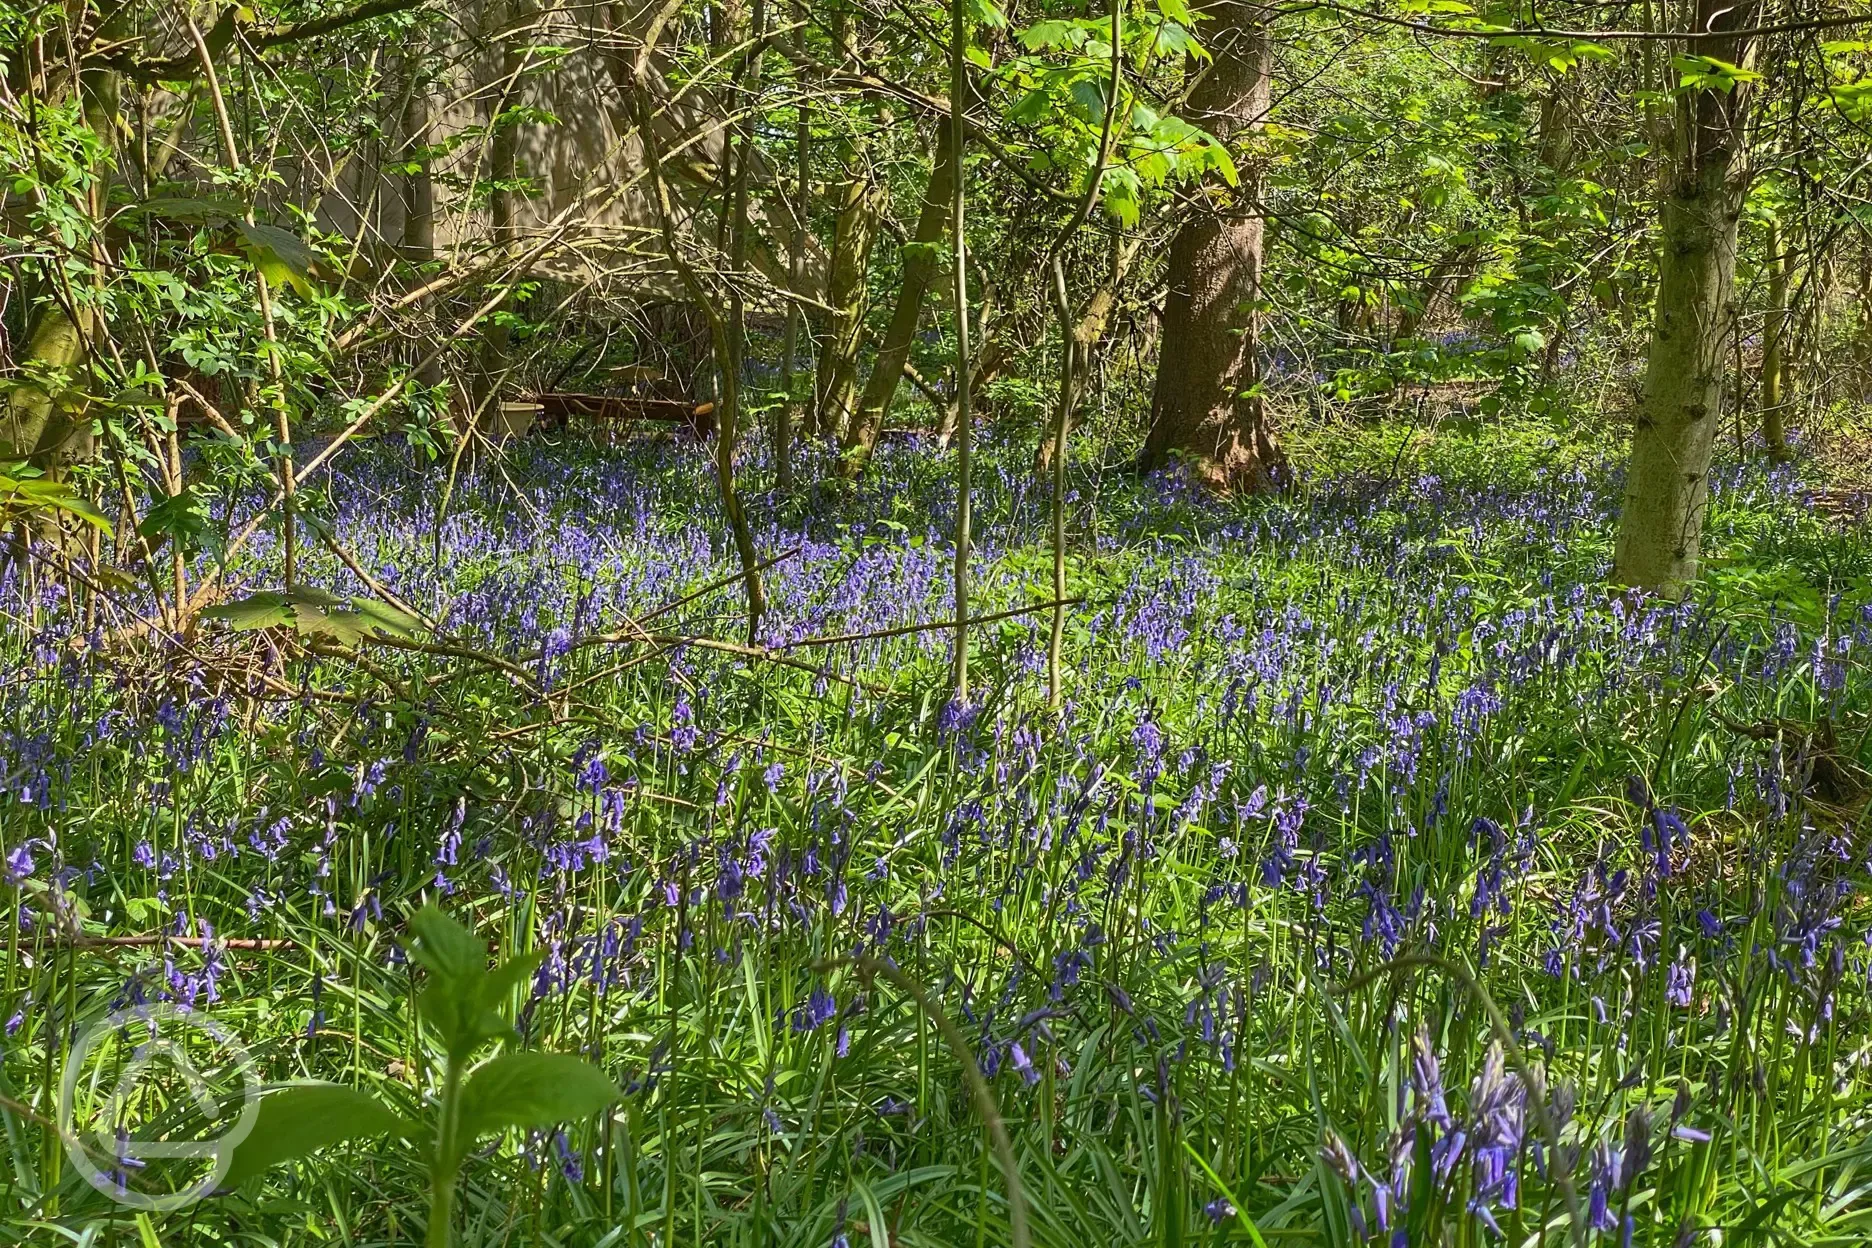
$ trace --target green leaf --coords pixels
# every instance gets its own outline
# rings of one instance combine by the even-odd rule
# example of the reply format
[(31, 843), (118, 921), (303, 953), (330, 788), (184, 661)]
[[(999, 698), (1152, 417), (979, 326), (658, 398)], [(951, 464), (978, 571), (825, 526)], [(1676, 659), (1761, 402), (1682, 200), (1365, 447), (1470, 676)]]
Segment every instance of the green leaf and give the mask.
[(146, 215), (157, 216), (190, 224), (209, 225), (224, 225), (242, 215), (239, 206), (227, 201), (185, 197), (156, 197), (143, 202), (131, 210)]
[(1167, 21), (1157, 30), (1153, 45), (1154, 51), (1158, 59), (1176, 61), (1188, 56), (1203, 61), (1213, 60), (1211, 54), (1203, 48), (1190, 28), (1181, 22)]
[(512, 990), (525, 983), (546, 956), (546, 950), (538, 950), (508, 958), (488, 974), (481, 984), (480, 1003), (490, 1008), (499, 1008), (505, 1005)]
[(418, 1014), (438, 1032), (452, 1061), (465, 1061), (487, 1040), (503, 1035), (511, 1029), (507, 1021), (484, 1005), (485, 983), (488, 977), (486, 947), (469, 930), (431, 903), (411, 918), (410, 956), (431, 974), (417, 998)]
[(1007, 26), (1007, 19), (1000, 7), (991, 0), (963, 0), (966, 5), (966, 18), (971, 26), (984, 27), (999, 29)]
[(329, 638), (351, 646), (373, 637), (414, 638), (422, 629), (421, 622), (408, 613), (389, 604), (366, 598), (343, 599), (313, 587), (298, 587), (290, 591), (262, 591), (235, 602), (223, 604), (203, 612), (205, 618), (227, 620), (238, 632), (273, 627), (289, 627), (304, 635)]
[(370, 635), (392, 637), (412, 641), (422, 630), (422, 622), (409, 613), (390, 604), (367, 598), (351, 598), (349, 602), (350, 612), (356, 615), (364, 632)]
[(1134, 226), (1140, 218), (1141, 209), (1140, 180), (1134, 171), (1128, 168), (1118, 167), (1107, 171), (1101, 183), (1102, 205), (1114, 218), (1127, 227)]
[(470, 1075), (462, 1094), (460, 1144), (465, 1150), (478, 1136), (507, 1128), (537, 1128), (565, 1121), (584, 1119), (617, 1100), (619, 1092), (611, 1078), (590, 1063), (570, 1055), (522, 1052), (505, 1054), (483, 1064)]
[(111, 522), (95, 507), (64, 482), (44, 477), (38, 468), (22, 462), (0, 463), (0, 524), (12, 522), (22, 514), (47, 511), (75, 516), (108, 534), (114, 530)]
[(226, 620), (236, 631), (249, 631), (278, 626), (291, 626), (294, 614), (292, 606), (284, 594), (272, 591), (262, 591), (237, 601), (208, 608), (201, 613), (203, 618)]
[(1671, 63), (1681, 74), (1679, 89), (1690, 90), (1708, 89), (1728, 94), (1740, 83), (1758, 81), (1763, 77), (1760, 73), (1717, 58), (1692, 54), (1673, 57)]
[(1105, 117), (1108, 81), (1102, 78), (1078, 77), (1071, 82), (1069, 89), (1074, 102), (1081, 111), (1083, 118), (1090, 124), (1100, 124)]
[(173, 538), (185, 551), (206, 548), (214, 551), (219, 546), (205, 499), (193, 490), (185, 489), (180, 493), (164, 498), (147, 511), (138, 526), (138, 534), (148, 539)]
[(303, 295), (310, 295), (311, 291), (306, 277), (314, 258), (308, 243), (289, 231), (266, 224), (239, 222), (236, 226), (257, 269), (274, 285), (290, 284)]
[(1017, 37), (1022, 46), (1031, 51), (1052, 50), (1063, 48), (1077, 48), (1085, 42), (1086, 32), (1078, 23), (1069, 20), (1053, 19), (1038, 22), (1022, 31)]
[(1038, 123), (1047, 116), (1050, 110), (1050, 95), (1046, 90), (1037, 89), (1026, 92), (1008, 111), (1008, 119), (1017, 124), (1029, 125)]
[(360, 1090), (333, 1084), (297, 1084), (263, 1095), (251, 1130), (239, 1143), (220, 1187), (230, 1190), (279, 1163), (300, 1158), (329, 1145), (346, 1140), (396, 1135), (409, 1140), (420, 1139), (423, 1129)]
[(409, 924), (412, 936), (409, 953), (420, 965), (442, 978), (458, 983), (470, 980), (478, 981), (487, 971), (487, 948), (467, 929), (431, 902), (412, 916)]

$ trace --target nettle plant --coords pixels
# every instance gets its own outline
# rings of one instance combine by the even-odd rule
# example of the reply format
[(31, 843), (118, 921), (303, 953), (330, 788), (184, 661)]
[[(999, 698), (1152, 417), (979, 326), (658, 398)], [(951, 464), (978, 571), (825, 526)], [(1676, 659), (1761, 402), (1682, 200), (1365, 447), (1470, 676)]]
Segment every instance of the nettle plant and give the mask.
[(594, 1065), (572, 1055), (512, 1051), (476, 1063), (476, 1054), (517, 1035), (511, 1013), (516, 989), (526, 983), (544, 955), (540, 951), (508, 958), (490, 969), (484, 944), (433, 904), (412, 917), (410, 955), (429, 975), (415, 1002), (419, 1020), (434, 1032), (446, 1057), (441, 1091), (429, 1121), (414, 1121), (365, 1091), (331, 1083), (297, 1083), (263, 1094), (253, 1129), (235, 1151), (222, 1187), (233, 1188), (272, 1167), (345, 1140), (396, 1136), (420, 1148), (429, 1170), (431, 1197), (426, 1243), (437, 1248), (450, 1244), (455, 1186), (464, 1160), (478, 1139), (513, 1128), (535, 1129), (591, 1116), (612, 1103), (619, 1094), (615, 1083)]

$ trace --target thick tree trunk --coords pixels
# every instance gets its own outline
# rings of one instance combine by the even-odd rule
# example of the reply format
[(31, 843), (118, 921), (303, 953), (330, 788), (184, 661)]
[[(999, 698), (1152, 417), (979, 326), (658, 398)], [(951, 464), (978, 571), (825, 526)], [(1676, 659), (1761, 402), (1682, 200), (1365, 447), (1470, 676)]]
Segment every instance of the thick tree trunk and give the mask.
[(905, 250), (896, 304), (855, 414), (843, 434), (840, 474), (856, 477), (869, 462), (900, 383), (916, 334), (930, 285), (937, 272), (936, 246), (944, 236), (954, 188), (954, 163), (951, 157), (950, 125), (940, 130), (934, 161), (911, 243)]
[[(88, 416), (81, 405), (64, 401), (78, 396), (83, 387), (66, 388), (86, 369), (98, 325), (92, 311), (81, 303), (68, 284), (42, 305), (32, 322), (24, 354), (19, 358), (25, 375), (6, 394), (0, 409), (0, 458), (22, 458), (45, 470), (89, 458), (95, 447)], [(116, 72), (93, 65), (78, 75), (78, 97), (85, 123), (107, 151), (117, 153), (121, 96), (121, 80)], [(87, 195), (87, 208), (93, 222), (102, 222), (107, 215), (111, 192), (111, 165), (100, 161)], [(117, 37), (125, 33), (127, 13), (119, 9), (108, 15), (99, 36)], [(91, 262), (101, 270), (107, 264), (101, 228), (90, 238)]]
[[(1738, 226), (1749, 174), (1745, 149), (1750, 85), (1736, 82), (1728, 91), (1701, 89), (1680, 93), (1670, 169), (1663, 190), (1658, 285), (1649, 352), (1627, 476), (1613, 574), (1621, 584), (1678, 595), (1697, 577), (1711, 457), (1720, 417), (1724, 335), (1729, 328)], [(1694, 27), (1701, 30), (1746, 29), (1754, 24), (1755, 4), (1731, 6), (1727, 0), (1697, 0)], [(1747, 39), (1719, 39), (1698, 45), (1697, 52), (1734, 64), (1747, 63)]]
[(57, 302), (49, 302), (40, 310), (21, 362), (27, 368), (27, 376), (8, 390), (0, 426), (0, 459), (29, 459), (45, 467), (74, 435), (78, 422), (60, 409), (61, 378), (69, 380), (83, 367), (87, 357), (88, 327), (78, 324)]
[[(1152, 402), (1152, 423), (1141, 460), (1147, 469), (1182, 461), (1214, 489), (1273, 490), (1285, 475), (1285, 459), (1274, 437), (1260, 392), (1256, 306), (1260, 300), (1264, 224), (1257, 206), (1252, 162), (1244, 162), (1241, 185), (1228, 193), (1211, 187), (1215, 206), (1198, 209), (1181, 227), (1172, 242), (1161, 351)], [(1219, 0), (1202, 9), (1211, 19), (1203, 34), (1214, 61), (1189, 98), (1188, 119), (1231, 146), (1258, 127), (1271, 102), (1270, 42), (1261, 10), (1235, 0)]]
[(827, 283), (828, 324), (818, 363), (815, 388), (818, 431), (827, 438), (841, 437), (854, 413), (858, 399), (857, 360), (863, 343), (866, 308), (866, 279), (885, 197), (884, 188), (863, 175), (848, 180), (842, 189)]
[(1711, 169), (1693, 186), (1676, 188), (1665, 204), (1654, 324), (1627, 481), (1616, 556), (1616, 576), (1626, 584), (1677, 594), (1697, 577), (1701, 532), (1707, 498), (1707, 474), (1720, 417), (1724, 346), (1733, 278), (1740, 197), (1728, 188), (1726, 166)]

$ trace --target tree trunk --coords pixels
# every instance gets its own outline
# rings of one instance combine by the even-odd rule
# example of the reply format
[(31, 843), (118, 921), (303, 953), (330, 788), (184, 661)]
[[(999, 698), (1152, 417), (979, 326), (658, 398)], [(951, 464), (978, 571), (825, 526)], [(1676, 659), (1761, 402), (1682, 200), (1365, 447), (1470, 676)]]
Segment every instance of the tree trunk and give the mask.
[[(520, 98), (531, 49), (525, 33), (510, 33), (504, 43), (500, 89), (493, 102), (488, 124), (495, 129), (489, 144), (489, 176), (494, 185), (489, 193), (488, 208), (492, 241), (497, 250), (510, 249), (519, 237), (513, 183), (517, 176), (518, 123), (501, 123), (501, 118)], [(474, 422), (484, 431), (502, 429), (498, 402), (511, 368), (511, 329), (505, 317), (496, 315), (484, 322), (471, 396)], [(507, 9), (512, 27), (518, 27), (528, 14), (528, 0), (514, 0)]]
[(0, 426), (0, 458), (28, 459), (44, 467), (73, 435), (78, 422), (60, 410), (59, 397), (67, 381), (83, 368), (87, 357), (88, 326), (76, 323), (60, 303), (48, 300), (37, 317), (22, 360), (27, 375), (9, 389)]
[[(407, 71), (412, 77), (405, 100), (402, 120), (403, 160), (407, 163), (402, 188), (403, 208), (402, 255), (416, 271), (411, 284), (418, 285), (426, 278), (422, 270), (435, 258), (435, 198), (433, 180), (427, 149), (430, 143), (431, 107), (428, 85), (422, 78), (421, 56), (412, 54), (406, 58)], [(424, 364), (417, 377), (424, 386), (433, 388), (442, 382), (442, 366), (439, 358)], [(432, 354), (427, 339), (417, 342), (418, 359)]]
[[(969, 635), (972, 486), (972, 443), (971, 364), (965, 208), (966, 194), (961, 178), (956, 176), (949, 200), (952, 249), (951, 277), (956, 349), (954, 383), (956, 398), (956, 505), (954, 531), (954, 612), (953, 700), (960, 708), (969, 705)], [(949, 55), (951, 76), (951, 161), (958, 170), (963, 166), (966, 137), (965, 112), (970, 95), (967, 62), (968, 28), (963, 6), (952, 0)], [(1015, 1241), (1025, 1241), (1019, 1202), (1015, 1200)]]
[(1766, 241), (1769, 269), (1768, 309), (1764, 328), (1761, 379), (1762, 425), (1767, 454), (1773, 461), (1782, 462), (1790, 458), (1784, 421), (1787, 389), (1786, 330), (1789, 318), (1789, 265), (1778, 223), (1770, 222)]
[[(782, 349), (781, 388), (785, 395), (774, 411), (773, 441), (777, 489), (784, 495), (792, 492), (793, 414), (796, 360), (802, 311), (796, 298), (788, 298)], [(791, 294), (797, 295), (802, 282), (807, 224), (810, 218), (811, 105), (803, 100), (798, 106), (796, 122), (797, 182), (788, 242), (788, 271)], [(804, 0), (793, 0), (792, 19), (804, 30)], [(797, 30), (792, 38), (796, 52), (804, 48), (803, 35)]]
[[(1275, 440), (1260, 392), (1257, 327), (1264, 231), (1250, 162), (1244, 162), (1241, 185), (1230, 192), (1208, 187), (1214, 206), (1200, 207), (1178, 230), (1171, 247), (1162, 346), (1152, 401), (1152, 424), (1141, 459), (1146, 469), (1184, 461), (1213, 489), (1273, 490), (1286, 474), (1285, 458)], [(1190, 96), (1188, 119), (1231, 147), (1258, 128), (1271, 102), (1271, 47), (1262, 11), (1245, 3), (1218, 0), (1202, 10), (1213, 20), (1203, 31), (1214, 61)]]
[(902, 378), (931, 283), (937, 272), (936, 246), (945, 234), (954, 186), (951, 127), (945, 124), (939, 132), (934, 161), (912, 240), (904, 250), (901, 283), (893, 313), (857, 409), (842, 438), (841, 476), (856, 477), (870, 460)]
[(815, 388), (818, 432), (828, 438), (842, 436), (858, 402), (857, 361), (863, 341), (866, 306), (866, 279), (885, 197), (884, 187), (862, 174), (847, 181), (842, 190), (827, 281), (827, 331), (818, 362)]
[[(1720, 417), (1724, 335), (1729, 326), (1739, 218), (1750, 175), (1745, 148), (1750, 85), (1740, 81), (1726, 91), (1704, 88), (1680, 93), (1661, 214), (1658, 286), (1646, 369), (1633, 440), (1615, 556), (1614, 577), (1621, 583), (1675, 596), (1697, 577), (1711, 457)], [(1755, 4), (1730, 5), (1727, 0), (1697, 0), (1694, 27), (1700, 30), (1746, 29), (1754, 24)], [(1750, 55), (1747, 38), (1700, 41), (1698, 53), (1743, 66)]]
[[(1062, 332), (1069, 336), (1070, 342), (1062, 351), (1062, 367), (1072, 370), (1076, 379), (1089, 371), (1095, 348), (1107, 332), (1116, 303), (1117, 290), (1140, 248), (1139, 240), (1115, 240), (1105, 278), (1081, 305), (1076, 316), (1062, 322)], [(1052, 425), (1041, 438), (1036, 449), (1034, 471), (1037, 478), (1045, 479), (1058, 449), (1071, 431), (1078, 381), (1069, 386), (1063, 378), (1061, 406)]]

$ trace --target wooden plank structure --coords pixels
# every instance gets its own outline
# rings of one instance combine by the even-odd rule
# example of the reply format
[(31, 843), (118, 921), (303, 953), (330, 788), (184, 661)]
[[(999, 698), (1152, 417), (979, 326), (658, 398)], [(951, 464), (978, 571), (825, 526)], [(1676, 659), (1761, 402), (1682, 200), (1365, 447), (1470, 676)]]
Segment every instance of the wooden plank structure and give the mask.
[(547, 428), (566, 428), (575, 421), (614, 428), (632, 421), (682, 427), (698, 439), (714, 435), (716, 427), (713, 402), (695, 403), (672, 399), (549, 391), (533, 395), (531, 402), (539, 406), (540, 421)]

